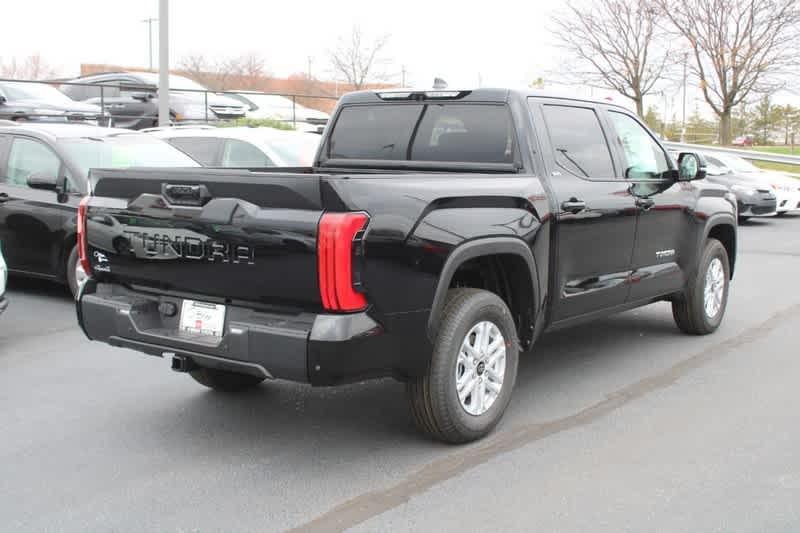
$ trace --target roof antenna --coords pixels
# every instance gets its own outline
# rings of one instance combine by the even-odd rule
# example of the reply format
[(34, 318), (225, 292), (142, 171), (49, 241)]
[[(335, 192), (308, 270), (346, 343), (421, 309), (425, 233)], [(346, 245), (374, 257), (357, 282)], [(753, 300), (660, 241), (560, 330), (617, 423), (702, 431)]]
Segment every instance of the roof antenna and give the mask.
[(437, 77), (434, 78), (433, 88), (436, 89), (446, 89), (448, 86), (447, 82), (444, 79)]

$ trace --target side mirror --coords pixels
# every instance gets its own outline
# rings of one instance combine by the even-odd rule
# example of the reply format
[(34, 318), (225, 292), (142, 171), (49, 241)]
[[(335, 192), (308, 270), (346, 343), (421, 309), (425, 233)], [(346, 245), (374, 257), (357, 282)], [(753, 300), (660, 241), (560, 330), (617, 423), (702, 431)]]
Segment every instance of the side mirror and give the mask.
[(130, 98), (143, 102), (146, 102), (155, 97), (153, 94), (148, 92), (134, 92), (129, 94)]
[(27, 184), (30, 188), (56, 191), (58, 183), (58, 178), (55, 176), (46, 175), (41, 173), (33, 173), (27, 177)]
[(7, 98), (3, 95), (0, 95), (0, 105), (2, 105), (6, 103), (7, 102)]
[(706, 177), (706, 161), (699, 153), (684, 152), (679, 154), (678, 159), (678, 181), (687, 181), (703, 179)]

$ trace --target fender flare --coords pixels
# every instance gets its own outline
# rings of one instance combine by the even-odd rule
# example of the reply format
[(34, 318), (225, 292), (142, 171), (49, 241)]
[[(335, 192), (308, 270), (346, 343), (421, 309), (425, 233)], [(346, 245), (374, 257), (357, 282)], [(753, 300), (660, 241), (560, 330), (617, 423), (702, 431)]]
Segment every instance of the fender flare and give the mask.
[[(478, 257), (502, 254), (510, 254), (520, 256), (525, 262), (528, 267), (531, 284), (535, 296), (538, 291), (539, 283), (538, 270), (530, 247), (523, 239), (511, 237), (487, 237), (468, 241), (455, 247), (448, 256), (440, 273), (429, 316), (427, 329), (429, 338), (433, 341), (438, 330), (445, 301), (453, 276), (459, 267), (468, 260)], [(538, 310), (538, 302), (535, 302), (534, 311)]]
[(732, 279), (736, 259), (736, 255), (738, 252), (738, 224), (734, 215), (727, 213), (716, 213), (707, 219), (703, 233), (703, 239), (700, 244), (700, 245), (707, 240), (712, 229), (717, 226), (727, 225), (732, 227), (734, 236), (733, 248), (734, 252), (734, 256), (729, 258)]

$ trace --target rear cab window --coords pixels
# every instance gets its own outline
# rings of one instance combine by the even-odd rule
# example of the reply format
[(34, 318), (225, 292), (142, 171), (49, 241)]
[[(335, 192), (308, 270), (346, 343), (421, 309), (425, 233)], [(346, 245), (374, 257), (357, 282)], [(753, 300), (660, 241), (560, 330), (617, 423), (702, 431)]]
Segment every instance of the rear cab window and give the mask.
[(330, 136), (326, 152), (327, 158), (394, 161), (484, 163), (513, 163), (515, 154), (514, 129), (510, 112), (506, 104), (478, 103), (443, 103), (427, 101), (423, 103), (358, 105), (342, 108)]

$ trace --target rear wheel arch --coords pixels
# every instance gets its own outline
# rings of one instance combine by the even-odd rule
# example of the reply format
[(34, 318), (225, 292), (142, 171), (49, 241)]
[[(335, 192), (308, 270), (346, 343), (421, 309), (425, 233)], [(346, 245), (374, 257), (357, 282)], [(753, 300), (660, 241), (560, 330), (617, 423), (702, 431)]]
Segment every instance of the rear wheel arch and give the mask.
[(442, 314), (448, 291), (453, 288), (478, 288), (488, 290), (498, 295), (508, 306), (514, 319), (521, 347), (527, 350), (533, 339), (535, 313), (539, 303), (536, 301), (538, 282), (538, 274), (534, 258), (529, 245), (521, 239), (510, 237), (495, 237), (472, 240), (458, 246), (450, 253), (442, 269), (432, 304), (428, 324), (428, 337), (434, 339), (441, 323)]

